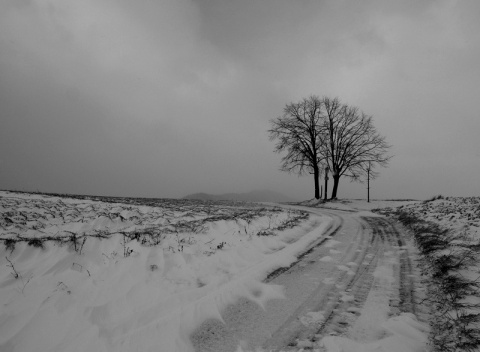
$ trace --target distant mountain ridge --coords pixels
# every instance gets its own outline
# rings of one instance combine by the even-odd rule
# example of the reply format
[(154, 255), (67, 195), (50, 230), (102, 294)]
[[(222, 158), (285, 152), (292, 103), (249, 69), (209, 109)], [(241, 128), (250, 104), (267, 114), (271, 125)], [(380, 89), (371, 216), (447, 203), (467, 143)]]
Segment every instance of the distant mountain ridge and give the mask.
[(235, 200), (251, 202), (292, 202), (296, 200), (280, 193), (268, 190), (255, 190), (250, 192), (244, 193), (226, 193), (217, 195), (205, 193), (196, 193), (185, 196), (183, 199), (195, 199), (216, 201), (217, 200)]

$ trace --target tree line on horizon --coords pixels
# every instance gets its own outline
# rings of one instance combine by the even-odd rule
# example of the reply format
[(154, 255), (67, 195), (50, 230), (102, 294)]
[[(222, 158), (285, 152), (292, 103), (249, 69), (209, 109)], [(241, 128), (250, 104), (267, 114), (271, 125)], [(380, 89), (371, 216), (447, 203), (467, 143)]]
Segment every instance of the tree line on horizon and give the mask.
[[(331, 199), (335, 199), (337, 195), (340, 177), (344, 176), (354, 181), (362, 182), (367, 177), (374, 178), (379, 174), (373, 170), (375, 166), (386, 167), (391, 157), (387, 153), (391, 146), (385, 141), (385, 137), (379, 134), (373, 124), (373, 117), (366, 114), (357, 107), (342, 103), (339, 98), (320, 97), (313, 95), (296, 103), (291, 103), (286, 105), (281, 116), (270, 120), (271, 127), (268, 131), (270, 140), (276, 142), (274, 151), (278, 153), (287, 152), (282, 158), (280, 170), (300, 175), (313, 174), (315, 185), (315, 199), (321, 199), (320, 184), (320, 177), (323, 173), (326, 181), (330, 172), (333, 179), (333, 185)], [(328, 192), (325, 188), (325, 200)]]

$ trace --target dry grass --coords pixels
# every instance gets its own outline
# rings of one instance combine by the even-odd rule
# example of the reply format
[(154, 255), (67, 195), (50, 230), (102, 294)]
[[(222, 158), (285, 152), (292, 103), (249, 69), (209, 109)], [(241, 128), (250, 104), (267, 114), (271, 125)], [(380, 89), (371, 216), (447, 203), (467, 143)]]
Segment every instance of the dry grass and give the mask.
[[(431, 322), (432, 330), (430, 338), (435, 351), (447, 352), (462, 351), (478, 351), (480, 347), (480, 312), (479, 295), (480, 283), (477, 277), (472, 278), (469, 273), (473, 273), (479, 259), (480, 242), (468, 235), (466, 231), (462, 232), (456, 232), (443, 228), (435, 223), (423, 220), (411, 212), (400, 210), (394, 211), (390, 209), (386, 212), (391, 216), (395, 216), (413, 233), (416, 244), (423, 256), (421, 262), (422, 274), (427, 278), (429, 290), (426, 301), (431, 305), (434, 318)], [(435, 200), (443, 198), (436, 197)]]
[[(179, 246), (175, 250), (181, 250), (186, 243), (193, 241), (196, 234), (206, 233), (212, 224), (224, 221), (233, 221), (245, 227), (245, 233), (254, 220), (264, 217), (269, 218), (268, 228), (256, 230), (252, 235), (274, 235), (279, 231), (296, 226), (308, 217), (308, 213), (289, 209), (287, 217), (280, 221), (278, 217), (287, 211), (279, 207), (265, 206), (260, 204), (232, 201), (210, 201), (179, 199), (163, 199), (86, 196), (67, 196), (78, 201), (67, 201), (67, 197), (58, 199), (58, 195), (44, 195), (40, 198), (0, 197), (0, 208), (6, 209), (0, 215), (0, 237), (8, 251), (13, 251), (17, 242), (25, 242), (34, 247), (43, 248), (46, 241), (54, 241), (61, 245), (67, 244), (80, 254), (88, 237), (108, 238), (116, 234), (123, 234), (124, 255), (129, 256), (128, 242), (135, 240), (145, 246), (159, 245), (168, 236), (177, 236)], [(61, 228), (68, 228), (69, 224), (82, 223), (89, 224), (97, 221), (116, 224), (114, 231), (107, 227), (97, 226), (81, 232), (62, 230), (53, 233), (49, 230), (53, 224)]]

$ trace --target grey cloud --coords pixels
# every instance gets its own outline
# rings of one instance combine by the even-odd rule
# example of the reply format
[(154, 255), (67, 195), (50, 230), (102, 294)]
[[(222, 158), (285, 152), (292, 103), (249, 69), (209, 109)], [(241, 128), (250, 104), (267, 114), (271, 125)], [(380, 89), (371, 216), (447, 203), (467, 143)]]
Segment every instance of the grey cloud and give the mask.
[[(128, 195), (178, 197), (195, 192), (242, 192), (257, 188), (269, 188), (302, 198), (311, 196), (311, 179), (282, 174), (278, 171), (280, 156), (273, 153), (273, 145), (267, 138), (268, 120), (281, 114), (284, 105), (311, 94), (336, 96), (374, 116), (377, 127), (394, 146), (395, 157), (373, 186), (377, 197), (425, 197), (439, 192), (469, 195), (471, 176), (479, 173), (480, 166), (464, 158), (480, 148), (476, 134), (480, 128), (476, 104), (478, 94), (480, 42), (478, 19), (479, 6), (475, 2), (433, 1), (375, 1), (357, 2), (331, 1), (270, 1), (170, 0), (147, 2), (50, 0), (25, 2), (7, 1), (0, 4), (0, 113), (2, 124), (0, 135), (0, 188), (25, 188), (49, 191)], [(364, 186), (345, 182), (340, 185), (340, 197), (359, 197), (364, 195)], [(439, 177), (425, 181), (432, 173)]]

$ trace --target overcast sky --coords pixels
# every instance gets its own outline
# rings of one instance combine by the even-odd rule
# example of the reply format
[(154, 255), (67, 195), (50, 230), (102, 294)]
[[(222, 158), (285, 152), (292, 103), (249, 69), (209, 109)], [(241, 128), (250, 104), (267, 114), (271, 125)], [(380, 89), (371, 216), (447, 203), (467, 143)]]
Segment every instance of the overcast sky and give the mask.
[[(0, 189), (36, 190), (51, 192), (157, 197), (181, 197), (194, 192), (245, 192), (255, 189), (271, 189), (299, 199), (312, 198), (314, 193), (312, 176), (299, 177), (279, 171), (281, 155), (273, 153), (274, 143), (268, 140), (269, 120), (281, 115), (285, 104), (313, 95), (337, 97), (371, 115), (378, 130), (393, 147), (391, 165), (372, 184), (371, 197), (380, 199), (397, 198), (423, 199), (436, 194), (459, 196), (480, 195), (480, 1), (441, 0), (408, 1), (229, 0), (0, 0)], [(357, 198), (366, 196), (366, 186), (341, 179), (338, 197)]]

